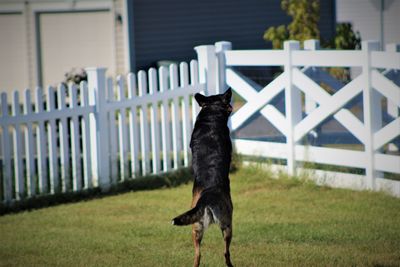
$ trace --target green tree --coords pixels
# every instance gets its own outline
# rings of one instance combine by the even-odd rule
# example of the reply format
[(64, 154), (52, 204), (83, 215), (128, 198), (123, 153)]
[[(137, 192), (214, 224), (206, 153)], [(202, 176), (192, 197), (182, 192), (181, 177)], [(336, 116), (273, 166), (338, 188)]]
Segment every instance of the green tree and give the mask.
[[(340, 23), (336, 25), (336, 32), (334, 37), (328, 43), (323, 46), (327, 48), (342, 50), (350, 50), (361, 49), (361, 37), (359, 32), (354, 32), (351, 23)], [(350, 81), (351, 79), (350, 69), (341, 67), (333, 67), (328, 69), (328, 72), (334, 77), (340, 81), (346, 83)]]
[(333, 38), (334, 43), (334, 47), (337, 49), (351, 50), (356, 49), (360, 49), (361, 47), (361, 37), (359, 32), (354, 32), (350, 23), (340, 23), (336, 25), (336, 33), (334, 39)]
[(281, 0), (281, 8), (293, 19), (289, 25), (281, 25), (277, 27), (271, 27), (265, 31), (263, 38), (267, 41), (271, 41), (274, 49), (280, 49), (283, 45), (283, 41), (290, 39), (302, 42), (309, 39), (320, 39), (320, 33), (318, 27), (318, 22), (320, 17), (319, 13), (320, 9), (319, 0)]

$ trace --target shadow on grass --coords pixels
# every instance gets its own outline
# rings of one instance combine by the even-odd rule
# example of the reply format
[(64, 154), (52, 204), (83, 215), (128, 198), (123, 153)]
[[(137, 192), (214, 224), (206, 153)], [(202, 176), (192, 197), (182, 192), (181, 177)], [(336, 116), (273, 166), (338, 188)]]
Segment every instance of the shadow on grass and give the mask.
[(63, 204), (89, 200), (122, 193), (134, 191), (151, 190), (162, 188), (170, 188), (185, 184), (192, 180), (192, 176), (189, 168), (183, 168), (178, 170), (160, 175), (150, 175), (127, 180), (123, 181), (111, 186), (108, 190), (103, 191), (99, 188), (94, 188), (76, 192), (68, 192), (50, 195), (37, 196), (6, 204), (2, 203), (0, 205), (0, 216), (5, 214), (14, 213), (22, 211), (38, 209)]

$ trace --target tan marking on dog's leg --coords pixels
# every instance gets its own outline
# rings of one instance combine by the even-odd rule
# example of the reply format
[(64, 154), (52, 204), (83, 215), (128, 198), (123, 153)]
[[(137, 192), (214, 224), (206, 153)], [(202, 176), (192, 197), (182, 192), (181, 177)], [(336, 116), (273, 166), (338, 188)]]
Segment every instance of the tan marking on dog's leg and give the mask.
[(191, 207), (191, 208), (195, 207), (200, 197), (201, 193), (202, 190), (197, 190), (193, 192)]
[(223, 229), (222, 230), (225, 243), (225, 253), (224, 253), (226, 265), (230, 267), (233, 267), (230, 257), (230, 253), (229, 249), (232, 238), (232, 226), (230, 226)]
[(195, 250), (194, 267), (198, 267), (200, 264), (201, 253), (200, 252), (200, 248), (204, 230), (202, 224), (200, 223), (194, 223), (192, 227), (192, 237), (194, 245)]

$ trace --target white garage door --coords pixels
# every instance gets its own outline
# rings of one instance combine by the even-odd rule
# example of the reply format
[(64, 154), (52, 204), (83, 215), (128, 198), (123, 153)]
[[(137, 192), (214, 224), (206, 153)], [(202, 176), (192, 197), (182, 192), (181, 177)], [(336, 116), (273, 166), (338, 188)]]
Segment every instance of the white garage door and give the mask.
[(6, 91), (10, 92), (16, 89), (22, 92), (26, 88), (28, 87), (28, 78), (27, 53), (27, 44), (24, 27), (24, 18), (22, 14), (16, 13), (11, 14), (0, 14), (0, 91)]
[(41, 63), (42, 83), (43, 86), (56, 85), (64, 79), (64, 74), (74, 68), (79, 68), (100, 66), (108, 68), (108, 75), (114, 75), (113, 52), (113, 33), (111, 12), (107, 11), (97, 11), (95, 12), (48, 13), (40, 14), (39, 20), (40, 30)]

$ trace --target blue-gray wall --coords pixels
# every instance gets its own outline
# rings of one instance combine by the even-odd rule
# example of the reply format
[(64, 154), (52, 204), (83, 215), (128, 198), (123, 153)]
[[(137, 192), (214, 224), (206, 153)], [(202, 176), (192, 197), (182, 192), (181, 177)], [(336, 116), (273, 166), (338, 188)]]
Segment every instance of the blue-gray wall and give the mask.
[[(129, 4), (131, 45), (132, 57), (131, 61), (132, 67), (136, 66), (136, 70), (145, 69), (154, 65), (158, 60), (187, 61), (196, 57), (193, 47), (199, 45), (210, 44), (223, 40), (232, 41), (234, 49), (260, 49), (269, 47), (262, 37), (265, 30), (269, 27), (289, 23), (290, 19), (281, 9), (279, 0), (229, 0), (135, 0)], [(323, 38), (329, 38), (334, 33), (335, 15), (334, 0), (321, 0), (321, 7), (320, 31)]]

